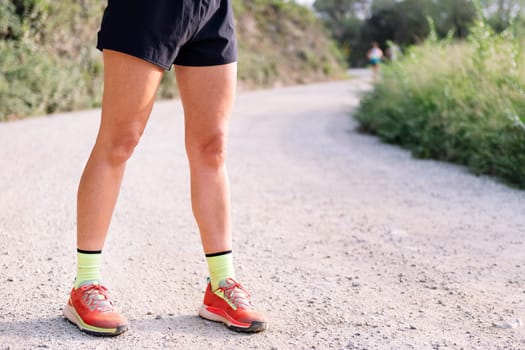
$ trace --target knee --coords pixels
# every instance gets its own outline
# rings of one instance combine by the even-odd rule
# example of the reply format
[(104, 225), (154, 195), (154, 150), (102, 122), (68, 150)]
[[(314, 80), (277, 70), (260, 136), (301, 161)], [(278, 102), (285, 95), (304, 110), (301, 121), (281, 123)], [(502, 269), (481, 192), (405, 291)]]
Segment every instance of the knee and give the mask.
[(132, 155), (135, 149), (139, 142), (142, 133), (137, 131), (129, 131), (125, 132), (120, 132), (113, 136), (106, 142), (105, 153), (109, 162), (112, 164), (118, 165), (126, 162)]
[(125, 162), (130, 158), (133, 153), (135, 148), (138, 144), (140, 136), (134, 135), (128, 135), (123, 137), (114, 143), (112, 149), (110, 156), (111, 161), (115, 163), (121, 163)]
[(193, 163), (198, 162), (199, 164), (203, 164), (209, 167), (218, 168), (223, 166), (226, 160), (227, 146), (227, 136), (223, 133), (217, 133), (208, 137), (198, 138), (191, 140), (187, 139), (186, 144), (189, 160)]

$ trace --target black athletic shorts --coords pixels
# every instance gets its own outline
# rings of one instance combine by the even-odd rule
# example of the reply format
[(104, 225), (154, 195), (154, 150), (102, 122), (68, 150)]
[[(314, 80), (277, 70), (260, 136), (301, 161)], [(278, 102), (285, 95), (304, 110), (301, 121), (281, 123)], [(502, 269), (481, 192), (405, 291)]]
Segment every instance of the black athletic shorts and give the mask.
[(210, 66), (231, 63), (237, 61), (237, 52), (233, 14), (230, 0), (108, 0), (98, 35), (97, 49), (108, 49), (117, 51), (137, 57), (169, 70), (173, 64), (188, 66)]

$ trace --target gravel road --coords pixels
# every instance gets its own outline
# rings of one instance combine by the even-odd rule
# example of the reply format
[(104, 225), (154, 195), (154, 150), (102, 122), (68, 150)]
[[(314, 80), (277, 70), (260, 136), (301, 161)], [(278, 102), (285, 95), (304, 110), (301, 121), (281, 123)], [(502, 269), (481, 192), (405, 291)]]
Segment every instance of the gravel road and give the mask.
[(131, 321), (131, 330), (118, 338), (104, 339), (81, 334), (60, 315), (75, 274), (75, 200), (77, 183), (98, 127), (98, 110), (50, 116), (0, 124), (0, 349), (380, 349), (525, 349), (525, 192), (512, 189), (491, 179), (470, 175), (464, 168), (440, 162), (414, 159), (405, 151), (355, 131), (356, 123), (349, 117), (363, 91), (369, 88), (367, 74), (357, 74), (358, 78), (347, 81), (242, 93), (238, 97), (231, 127), (229, 162), (233, 202), (234, 246), (238, 276), (253, 293), (253, 300), (272, 320), (270, 331), (255, 335), (236, 334), (215, 323), (202, 320), (196, 314), (205, 287), (206, 266), (189, 203), (189, 175), (183, 147), (182, 111), (178, 100), (158, 103), (141, 143), (128, 166), (120, 198), (104, 252), (103, 275), (117, 306)]

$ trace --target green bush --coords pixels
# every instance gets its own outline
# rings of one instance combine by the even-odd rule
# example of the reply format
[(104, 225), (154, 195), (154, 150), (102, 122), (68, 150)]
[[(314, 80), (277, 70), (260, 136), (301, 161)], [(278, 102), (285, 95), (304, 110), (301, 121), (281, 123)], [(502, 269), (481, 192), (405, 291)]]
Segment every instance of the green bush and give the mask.
[(494, 175), (525, 189), (525, 74), (523, 41), (514, 38), (509, 31), (495, 35), (481, 20), (473, 29), (467, 42), (453, 43), (449, 40), (439, 41), (435, 39), (428, 40), (424, 45), (410, 49), (402, 60), (384, 67), (380, 81), (376, 83), (373, 91), (364, 98), (356, 116), (363, 130), (377, 134), (385, 141), (399, 144), (411, 150), (415, 156), (445, 160), (467, 165), (474, 173)]
[[(76, 62), (62, 58), (49, 52), (44, 49), (24, 40), (25, 41), (0, 41), (0, 69), (3, 73), (0, 77), (0, 108), (4, 119), (9, 119), (23, 115), (34, 114), (32, 115), (46, 114), (60, 111), (91, 107), (97, 104), (93, 99), (93, 76), (99, 76), (99, 67), (87, 64), (80, 70)], [(93, 62), (85, 58), (78, 61), (84, 61)]]

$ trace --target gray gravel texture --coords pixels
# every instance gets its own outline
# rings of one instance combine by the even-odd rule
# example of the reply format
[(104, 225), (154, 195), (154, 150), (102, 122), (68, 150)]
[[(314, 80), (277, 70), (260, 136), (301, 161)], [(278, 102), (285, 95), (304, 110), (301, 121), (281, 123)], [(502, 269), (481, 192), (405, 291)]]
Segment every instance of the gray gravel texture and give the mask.
[(239, 94), (231, 126), (229, 161), (233, 203), (234, 249), (238, 278), (252, 291), (255, 304), (271, 318), (271, 330), (257, 335), (238, 334), (196, 316), (206, 282), (207, 268), (190, 208), (188, 168), (183, 146), (183, 119), (179, 100), (157, 103), (143, 139), (130, 161), (104, 253), (102, 273), (118, 308), (132, 321), (130, 331), (119, 337), (108, 339), (84, 335), (60, 316), (75, 274), (75, 199), (78, 180), (98, 128), (99, 110), (35, 118), (0, 125), (0, 349), (196, 349), (525, 349), (525, 192), (512, 189), (492, 179), (470, 175), (464, 168), (440, 162), (413, 159), (408, 152), (357, 132), (350, 116), (363, 91), (370, 88), (368, 76), (360, 74), (355, 80), (244, 93)]

